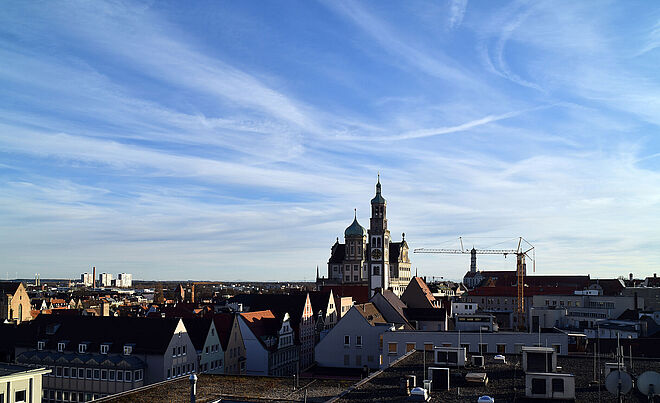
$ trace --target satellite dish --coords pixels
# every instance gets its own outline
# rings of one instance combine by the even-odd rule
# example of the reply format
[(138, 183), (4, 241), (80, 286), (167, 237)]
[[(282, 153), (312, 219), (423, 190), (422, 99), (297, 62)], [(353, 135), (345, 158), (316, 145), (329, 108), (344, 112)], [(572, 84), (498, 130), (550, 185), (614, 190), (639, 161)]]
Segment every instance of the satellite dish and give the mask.
[(660, 374), (654, 371), (646, 371), (639, 376), (637, 380), (637, 387), (641, 393), (647, 396), (653, 396), (659, 394), (660, 390)]
[(608, 391), (615, 396), (619, 396), (619, 394), (626, 394), (630, 392), (632, 388), (633, 384), (631, 376), (627, 372), (618, 370), (612, 370), (605, 380), (605, 386)]

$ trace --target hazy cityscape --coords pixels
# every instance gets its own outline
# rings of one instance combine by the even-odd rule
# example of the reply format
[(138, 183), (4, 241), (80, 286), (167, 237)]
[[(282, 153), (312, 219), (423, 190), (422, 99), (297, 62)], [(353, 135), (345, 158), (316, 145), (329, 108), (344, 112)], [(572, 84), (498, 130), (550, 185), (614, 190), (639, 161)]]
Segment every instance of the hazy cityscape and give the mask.
[(478, 402), (660, 402), (660, 231), (660, 182), (658, 132), (660, 104), (660, 7), (654, 3), (516, 2), (432, 1), (194, 2), (83, 1), (23, 2), (11, 0), (0, 9), (0, 230), (0, 403), (129, 402)]

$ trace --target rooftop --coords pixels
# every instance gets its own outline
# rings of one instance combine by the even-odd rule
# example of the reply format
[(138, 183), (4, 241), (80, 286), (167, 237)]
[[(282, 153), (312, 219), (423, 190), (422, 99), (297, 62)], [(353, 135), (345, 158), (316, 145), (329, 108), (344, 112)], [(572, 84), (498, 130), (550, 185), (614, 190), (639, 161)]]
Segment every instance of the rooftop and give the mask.
[[(198, 376), (196, 402), (201, 403), (216, 401), (221, 398), (228, 401), (248, 401), (252, 402), (283, 401), (294, 402), (305, 401), (305, 394), (308, 402), (324, 402), (352, 385), (354, 381), (332, 379), (300, 378), (299, 387), (294, 389), (292, 378), (264, 377), (200, 374)], [(151, 385), (121, 394), (111, 396), (95, 401), (107, 403), (130, 403), (138, 401), (142, 403), (185, 403), (189, 402), (190, 386), (188, 377), (176, 379)]]

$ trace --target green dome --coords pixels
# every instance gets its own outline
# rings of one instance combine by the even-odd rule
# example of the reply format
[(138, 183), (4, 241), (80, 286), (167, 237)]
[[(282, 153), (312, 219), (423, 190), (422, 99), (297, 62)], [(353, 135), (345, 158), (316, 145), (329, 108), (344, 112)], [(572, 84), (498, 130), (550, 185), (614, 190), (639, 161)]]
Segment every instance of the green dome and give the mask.
[(350, 226), (346, 228), (345, 232), (344, 233), (345, 237), (357, 236), (364, 237), (362, 236), (367, 236), (367, 230), (359, 224), (356, 218), (354, 218), (354, 220)]

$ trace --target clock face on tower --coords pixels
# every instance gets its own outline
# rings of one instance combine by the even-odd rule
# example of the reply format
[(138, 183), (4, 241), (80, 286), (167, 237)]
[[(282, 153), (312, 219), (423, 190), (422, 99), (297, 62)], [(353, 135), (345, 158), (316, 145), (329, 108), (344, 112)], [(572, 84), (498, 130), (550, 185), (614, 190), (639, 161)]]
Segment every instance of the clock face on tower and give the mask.
[(372, 258), (375, 260), (379, 260), (381, 257), (381, 253), (380, 249), (374, 249), (372, 252)]

